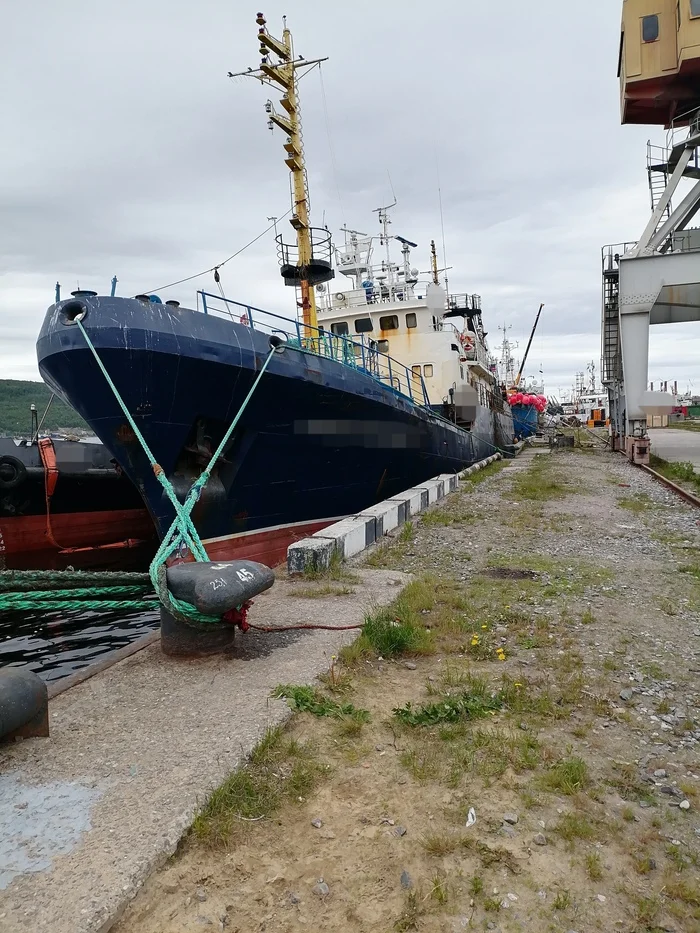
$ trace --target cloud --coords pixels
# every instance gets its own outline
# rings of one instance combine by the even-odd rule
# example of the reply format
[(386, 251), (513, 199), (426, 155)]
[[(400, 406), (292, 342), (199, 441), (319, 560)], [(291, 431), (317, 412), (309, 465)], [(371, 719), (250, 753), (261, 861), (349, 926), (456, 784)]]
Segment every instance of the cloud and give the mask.
[[(304, 135), (315, 224), (377, 232), (375, 208), (398, 196), (393, 229), (419, 243), (413, 261), (427, 270), (431, 238), (441, 248), (440, 188), (450, 284), (455, 292), (480, 293), (493, 347), (504, 323), (523, 347), (540, 301), (546, 305), (530, 358), (551, 385), (569, 385), (590, 359), (599, 358), (600, 245), (638, 237), (649, 215), (643, 150), (649, 127), (620, 127), (616, 71), (620, 4), (595, 0), (578, 7), (551, 0), (476, 5), (440, 0), (428, 7), (420, 0), (358, 0), (349, 7), (298, 0), (289, 16), (299, 54), (330, 59), (302, 82)], [(65, 295), (79, 284), (104, 292), (116, 273), (121, 295), (150, 290), (208, 268), (251, 240), (290, 205), (281, 134), (267, 131), (263, 105), (274, 93), (247, 78), (229, 82), (225, 73), (258, 64), (254, 8), (218, 0), (103, 0), (65, 0), (53, 5), (14, 4), (0, 43), (0, 75), (5, 93), (4, 175), (0, 181), (0, 376), (37, 378), (33, 344), (58, 279)], [(272, 232), (222, 270), (228, 296), (291, 316), (294, 298), (279, 278)], [(700, 378), (693, 356), (698, 337), (688, 327), (677, 365), (691, 378)], [(164, 292), (191, 306), (196, 287), (214, 285), (209, 277)], [(673, 368), (674, 337), (664, 336), (658, 365)], [(276, 0), (264, 9), (274, 33), (287, 9)]]

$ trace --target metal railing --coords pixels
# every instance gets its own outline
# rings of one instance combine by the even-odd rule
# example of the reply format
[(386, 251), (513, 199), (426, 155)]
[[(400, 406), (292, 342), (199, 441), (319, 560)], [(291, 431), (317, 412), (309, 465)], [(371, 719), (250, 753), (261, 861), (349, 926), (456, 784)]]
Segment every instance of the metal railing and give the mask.
[(197, 294), (201, 300), (203, 313), (221, 316), (265, 334), (283, 336), (288, 346), (313, 355), (334, 360), (371, 376), (379, 382), (418, 405), (429, 406), (430, 402), (423, 377), (414, 372), (403, 364), (377, 349), (376, 341), (362, 337), (358, 340), (326, 331), (252, 306), (199, 290)]

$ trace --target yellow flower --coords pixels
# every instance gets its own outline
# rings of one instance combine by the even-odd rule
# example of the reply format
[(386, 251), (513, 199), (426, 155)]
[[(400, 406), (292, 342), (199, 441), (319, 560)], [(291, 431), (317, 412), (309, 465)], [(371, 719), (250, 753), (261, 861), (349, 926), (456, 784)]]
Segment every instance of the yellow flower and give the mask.
[(522, 687), (522, 684), (518, 682), (515, 682), (514, 685), (516, 687)]
[(486, 624), (482, 624), (481, 628), (486, 630), (487, 626)]

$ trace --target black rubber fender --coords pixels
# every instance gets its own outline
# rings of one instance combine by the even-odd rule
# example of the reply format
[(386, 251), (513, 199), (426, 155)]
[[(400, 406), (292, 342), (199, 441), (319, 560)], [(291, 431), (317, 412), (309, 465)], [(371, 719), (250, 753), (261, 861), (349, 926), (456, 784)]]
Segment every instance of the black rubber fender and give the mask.
[(26, 467), (22, 461), (15, 457), (5, 455), (0, 457), (0, 489), (12, 489), (18, 486), (25, 480), (27, 473)]
[(0, 672), (0, 740), (21, 737), (25, 738), (49, 735), (48, 705), (48, 693), (46, 685), (35, 673), (25, 668), (4, 667)]

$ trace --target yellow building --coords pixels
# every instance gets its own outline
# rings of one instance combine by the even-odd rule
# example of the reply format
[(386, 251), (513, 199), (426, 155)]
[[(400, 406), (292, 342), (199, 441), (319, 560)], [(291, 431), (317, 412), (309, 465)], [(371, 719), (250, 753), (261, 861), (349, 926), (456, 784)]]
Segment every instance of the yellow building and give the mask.
[(622, 25), (618, 71), (621, 90), (621, 114), (623, 123), (669, 125), (681, 115), (700, 107), (700, 0), (623, 0)]

